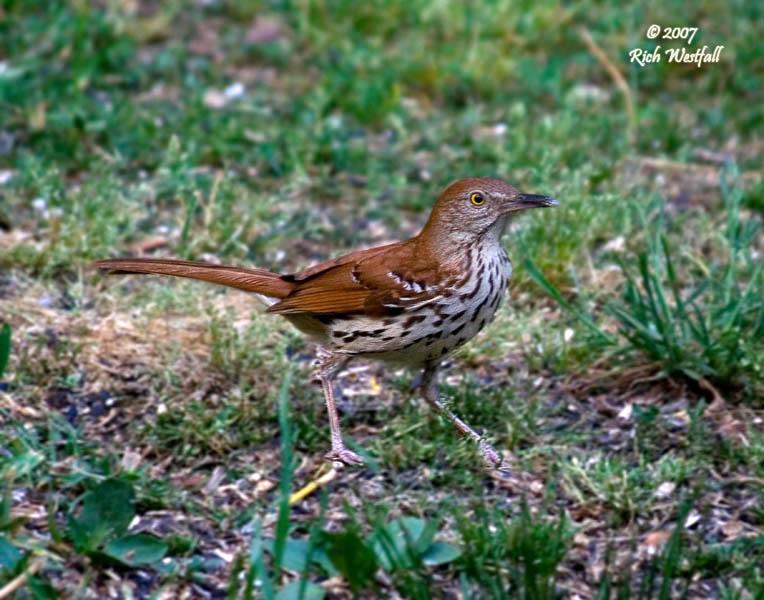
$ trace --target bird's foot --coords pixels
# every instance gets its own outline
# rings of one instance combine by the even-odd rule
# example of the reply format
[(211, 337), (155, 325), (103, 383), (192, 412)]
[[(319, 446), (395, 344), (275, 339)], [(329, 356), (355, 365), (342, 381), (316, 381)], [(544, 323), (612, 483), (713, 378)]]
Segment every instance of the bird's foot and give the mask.
[(500, 467), (502, 463), (502, 457), (498, 453), (491, 445), (481, 439), (479, 442), (479, 446), (484, 463), (490, 469), (496, 469)]
[(344, 447), (339, 447), (337, 448), (333, 448), (330, 452), (325, 455), (326, 459), (333, 462), (335, 467), (340, 467), (344, 465), (351, 466), (364, 466), (364, 459), (356, 453)]

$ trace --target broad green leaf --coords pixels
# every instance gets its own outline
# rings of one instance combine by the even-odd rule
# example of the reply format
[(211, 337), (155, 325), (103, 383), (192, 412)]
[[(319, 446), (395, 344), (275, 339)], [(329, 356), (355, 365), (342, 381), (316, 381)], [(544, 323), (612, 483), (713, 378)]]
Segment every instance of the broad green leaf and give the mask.
[[(309, 546), (307, 540), (288, 538), (284, 544), (280, 567), (297, 572), (304, 572), (308, 566), (307, 563)], [(263, 546), (269, 553), (273, 554), (275, 545), (272, 539), (263, 540)]]
[(70, 513), (67, 517), (67, 532), (77, 552), (86, 553), (95, 550), (98, 545), (98, 541), (94, 537), (91, 542), (92, 531), (73, 516)]
[(417, 557), (424, 553), (431, 543), (436, 529), (435, 522), (429, 525), (425, 520), (412, 517), (406, 517), (391, 522), (375, 532), (372, 538), (372, 547), (381, 566), (387, 571), (397, 568), (409, 568), (413, 566)]
[(322, 600), (326, 594), (326, 590), (320, 586), (310, 582), (293, 581), (280, 589), (275, 596), (276, 600)]
[[(309, 556), (309, 544), (308, 540), (287, 538), (284, 548), (281, 566), (286, 569), (301, 573), (306, 571), (308, 567), (307, 561)], [(330, 575), (336, 575), (337, 571), (332, 564), (324, 549), (320, 547), (314, 547), (310, 553), (310, 559), (312, 563), (320, 565)], [(272, 554), (274, 553), (274, 540), (267, 539), (263, 541), (263, 546), (265, 550)]]
[(135, 534), (116, 539), (109, 542), (104, 549), (104, 553), (124, 564), (130, 566), (136, 566), (145, 565), (157, 562), (164, 558), (168, 548), (165, 542), (153, 536), (146, 534)]
[(440, 565), (453, 561), (461, 555), (462, 551), (457, 547), (451, 544), (444, 542), (433, 542), (422, 556), (423, 563), (430, 566)]
[(33, 600), (57, 600), (61, 597), (59, 594), (49, 581), (40, 576), (32, 576), (27, 581), (27, 585), (32, 594)]
[(372, 580), (378, 567), (374, 552), (365, 543), (356, 532), (350, 530), (340, 533), (324, 533), (328, 548), (328, 554), (332, 563), (347, 580), (355, 593)]
[(5, 570), (12, 571), (23, 557), (23, 553), (7, 541), (4, 536), (0, 536), (0, 568)]
[(95, 550), (110, 537), (122, 535), (127, 529), (134, 516), (134, 493), (132, 487), (129, 483), (115, 479), (107, 479), (99, 484), (85, 495), (81, 515), (78, 521), (80, 528), (88, 532), (87, 550)]

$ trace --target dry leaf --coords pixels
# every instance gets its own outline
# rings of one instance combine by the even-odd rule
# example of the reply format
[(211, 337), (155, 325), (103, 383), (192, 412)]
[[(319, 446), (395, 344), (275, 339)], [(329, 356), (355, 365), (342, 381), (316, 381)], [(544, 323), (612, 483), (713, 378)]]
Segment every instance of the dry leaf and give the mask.
[(221, 108), (225, 105), (226, 101), (226, 97), (224, 93), (219, 90), (211, 88), (205, 93), (203, 101), (206, 106), (212, 108)]
[(631, 417), (633, 410), (633, 404), (629, 403), (624, 406), (618, 414), (618, 418), (627, 422)]
[(256, 18), (252, 25), (248, 30), (245, 37), (246, 41), (251, 44), (260, 44), (274, 41), (282, 37), (284, 30), (281, 20), (271, 16), (261, 16)]
[(732, 540), (736, 539), (740, 537), (743, 531), (743, 526), (741, 522), (734, 518), (726, 522), (721, 528), (722, 532), (728, 540)]
[(672, 494), (676, 488), (676, 484), (673, 482), (664, 482), (660, 484), (654, 493), (655, 497), (661, 499), (666, 498)]
[(169, 242), (165, 237), (152, 237), (144, 240), (132, 243), (128, 247), (131, 253), (138, 255), (141, 255), (147, 253), (164, 246)]
[(657, 531), (651, 532), (646, 535), (644, 541), (640, 546), (640, 553), (643, 553), (649, 556), (653, 556), (659, 552), (670, 537), (670, 532), (665, 530), (659, 530)]

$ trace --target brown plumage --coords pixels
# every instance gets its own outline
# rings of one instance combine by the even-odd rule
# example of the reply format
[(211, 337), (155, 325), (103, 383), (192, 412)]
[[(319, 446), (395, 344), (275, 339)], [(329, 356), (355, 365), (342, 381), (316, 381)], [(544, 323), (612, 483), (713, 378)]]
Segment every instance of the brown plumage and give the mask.
[(425, 399), (451, 420), (461, 433), (479, 442), (485, 461), (496, 466), (500, 456), (472, 430), (439, 402), (436, 379), (437, 365), (444, 356), (471, 338), (492, 319), (511, 275), (511, 264), (499, 239), (512, 213), (531, 207), (556, 205), (555, 201), (545, 196), (522, 194), (505, 182), (488, 178), (473, 178), (455, 182), (440, 195), (421, 234), (408, 240), (352, 253), (305, 269), (295, 274), (282, 275), (262, 269), (235, 267), (169, 259), (121, 258), (96, 261), (93, 266), (115, 273), (146, 273), (177, 276), (220, 284), (254, 293), (269, 305), (267, 311), (282, 316), (320, 343), (316, 376), (323, 386), (330, 418), (332, 450), (328, 457), (345, 464), (362, 464), (361, 457), (345, 448), (334, 403), (333, 376), (354, 356), (364, 356), (401, 364), (424, 367)]
[(279, 275), (263, 269), (258, 269), (209, 264), (209, 263), (156, 258), (121, 258), (96, 261), (91, 266), (109, 270), (111, 274), (156, 274), (177, 276), (215, 283), (276, 298), (285, 298), (293, 287)]

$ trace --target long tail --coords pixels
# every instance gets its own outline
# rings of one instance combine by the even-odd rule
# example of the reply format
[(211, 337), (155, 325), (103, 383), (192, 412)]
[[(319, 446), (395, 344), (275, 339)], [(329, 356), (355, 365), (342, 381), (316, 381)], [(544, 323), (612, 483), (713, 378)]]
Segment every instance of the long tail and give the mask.
[(90, 265), (96, 268), (108, 270), (112, 274), (160, 274), (195, 279), (227, 286), (278, 299), (285, 298), (292, 290), (294, 284), (283, 279), (281, 275), (262, 269), (253, 269), (171, 259), (137, 258), (121, 258), (96, 261)]

